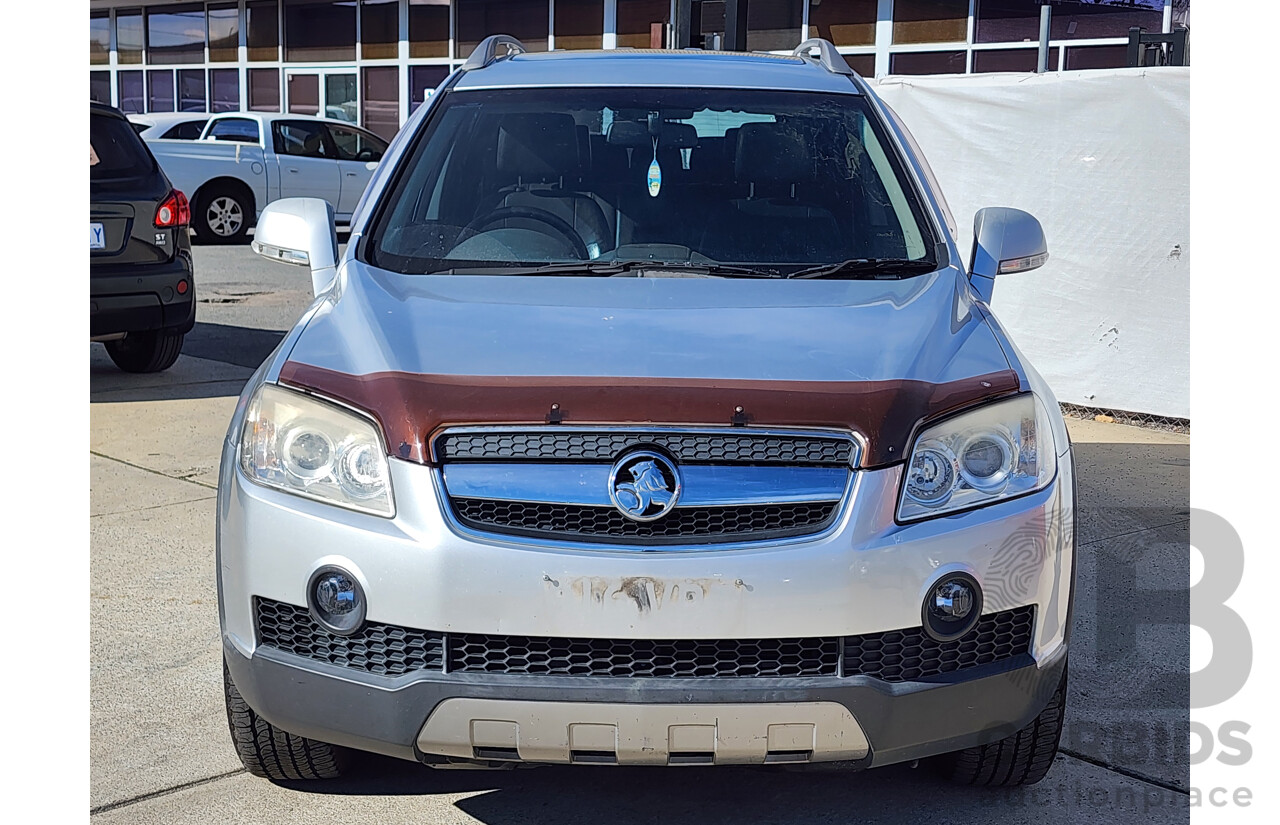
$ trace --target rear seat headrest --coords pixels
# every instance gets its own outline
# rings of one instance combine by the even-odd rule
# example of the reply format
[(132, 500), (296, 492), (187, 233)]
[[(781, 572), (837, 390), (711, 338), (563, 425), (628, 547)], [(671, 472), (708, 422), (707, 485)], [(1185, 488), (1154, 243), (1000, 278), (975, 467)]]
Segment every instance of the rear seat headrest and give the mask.
[(734, 178), (741, 183), (798, 183), (816, 179), (816, 167), (809, 145), (802, 135), (789, 127), (771, 123), (746, 123), (739, 128), (734, 153)]
[(496, 166), (501, 173), (528, 181), (553, 181), (565, 176), (581, 175), (582, 161), (578, 133), (573, 117), (567, 114), (545, 113), (508, 114), (500, 121), (497, 145)]

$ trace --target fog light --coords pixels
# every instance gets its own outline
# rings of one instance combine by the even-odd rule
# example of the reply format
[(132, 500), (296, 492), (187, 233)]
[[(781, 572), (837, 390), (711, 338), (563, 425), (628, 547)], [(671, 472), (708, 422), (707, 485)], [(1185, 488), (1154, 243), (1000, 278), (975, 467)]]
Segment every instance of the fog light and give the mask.
[(938, 585), (934, 590), (934, 609), (936, 613), (945, 619), (954, 620), (962, 619), (968, 615), (972, 609), (974, 598), (973, 590), (964, 582), (952, 580)]
[(938, 641), (953, 641), (969, 633), (977, 625), (982, 609), (982, 592), (975, 578), (965, 573), (952, 573), (944, 576), (929, 589), (922, 605), (923, 628), (929, 636)]
[(366, 610), (366, 601), (361, 587), (355, 577), (343, 569), (333, 566), (319, 568), (312, 576), (308, 586), (308, 604), (312, 617), (327, 630), (338, 635), (350, 635), (356, 632), (364, 622)]

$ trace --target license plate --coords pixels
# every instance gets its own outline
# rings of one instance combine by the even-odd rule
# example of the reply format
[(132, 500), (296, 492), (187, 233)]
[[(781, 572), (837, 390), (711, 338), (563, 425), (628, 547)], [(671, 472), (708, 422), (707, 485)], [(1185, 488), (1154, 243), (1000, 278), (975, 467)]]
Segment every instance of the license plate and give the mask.
[(105, 249), (105, 237), (103, 223), (90, 223), (90, 249)]

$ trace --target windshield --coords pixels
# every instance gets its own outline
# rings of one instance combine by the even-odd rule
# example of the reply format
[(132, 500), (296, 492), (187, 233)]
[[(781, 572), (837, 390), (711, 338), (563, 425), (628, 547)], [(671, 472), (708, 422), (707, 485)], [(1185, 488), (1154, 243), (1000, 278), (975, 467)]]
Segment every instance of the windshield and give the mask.
[(901, 262), (906, 268), (893, 277), (928, 271), (935, 262), (933, 236), (911, 187), (860, 96), (725, 89), (599, 88), (449, 91), (404, 163), (364, 247), (369, 263), (403, 273), (546, 270), (560, 272), (593, 269), (616, 272), (620, 263), (686, 264), (776, 276), (847, 262)]

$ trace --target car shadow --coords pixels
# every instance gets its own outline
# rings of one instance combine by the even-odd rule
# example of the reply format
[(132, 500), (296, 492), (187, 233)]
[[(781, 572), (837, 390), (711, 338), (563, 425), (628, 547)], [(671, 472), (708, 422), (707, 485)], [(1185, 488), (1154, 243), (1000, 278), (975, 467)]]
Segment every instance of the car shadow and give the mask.
[(137, 374), (124, 372), (114, 365), (102, 344), (91, 344), (90, 363), (90, 401), (95, 403), (110, 402), (191, 399), (238, 395), (248, 379), (260, 364), (269, 357), (286, 335), (284, 331), (241, 327), (212, 323), (198, 322), (186, 338), (179, 360), (169, 369), (159, 373)]

